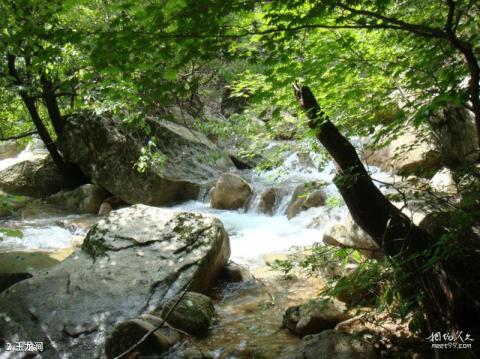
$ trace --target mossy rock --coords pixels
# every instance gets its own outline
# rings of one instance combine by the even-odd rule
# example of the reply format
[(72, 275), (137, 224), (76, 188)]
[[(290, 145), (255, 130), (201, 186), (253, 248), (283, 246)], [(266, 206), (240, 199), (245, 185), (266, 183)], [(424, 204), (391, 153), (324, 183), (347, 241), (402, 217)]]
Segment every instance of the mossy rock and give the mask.
[[(178, 297), (176, 297), (167, 302), (165, 306), (160, 310), (160, 314), (170, 325), (187, 333), (195, 336), (202, 337), (206, 335), (210, 326), (214, 313), (214, 307), (212, 301), (208, 296), (194, 292), (187, 292), (180, 301), (176, 304)], [(170, 309), (175, 305), (173, 310)]]

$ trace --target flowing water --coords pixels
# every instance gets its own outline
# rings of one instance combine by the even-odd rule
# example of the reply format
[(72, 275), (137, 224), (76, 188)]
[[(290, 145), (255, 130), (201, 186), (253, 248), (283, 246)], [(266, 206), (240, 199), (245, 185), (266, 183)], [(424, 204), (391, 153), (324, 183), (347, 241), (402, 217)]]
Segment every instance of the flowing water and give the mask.
[[(285, 211), (296, 186), (307, 181), (325, 181), (324, 190), (329, 198), (340, 198), (332, 182), (334, 167), (332, 163), (318, 171), (320, 159), (315, 157), (307, 161), (295, 152), (285, 157), (282, 166), (273, 170), (263, 172), (243, 171), (241, 175), (252, 184), (255, 194), (248, 210), (231, 211), (212, 209), (208, 202), (208, 194), (204, 193), (199, 200), (187, 202), (171, 207), (180, 210), (208, 213), (217, 216), (223, 223), (229, 235), (231, 244), (231, 260), (248, 269), (253, 275), (248, 280), (238, 283), (222, 283), (212, 292), (217, 312), (216, 320), (208, 337), (197, 342), (200, 347), (214, 352), (217, 358), (279, 358), (292, 352), (299, 340), (281, 328), (282, 315), (288, 306), (302, 303), (317, 295), (322, 285), (321, 280), (304, 276), (286, 278), (266, 267), (265, 263), (276, 258), (283, 258), (292, 247), (301, 248), (320, 243), (325, 229), (334, 222), (340, 222), (348, 213), (341, 201), (327, 201), (330, 205), (306, 210), (288, 221)], [(18, 271), (41, 268), (57, 263), (71, 253), (73, 247), (84, 236), (86, 229), (97, 219), (86, 216), (69, 215), (19, 220), (0, 221), (0, 228), (21, 229), (23, 237), (10, 236), (0, 231), (0, 258), (5, 265), (0, 270), (7, 271), (12, 268)], [(272, 216), (259, 213), (259, 199), (262, 192), (272, 186), (284, 188), (284, 193)], [(29, 147), (16, 157), (0, 161), (0, 169), (45, 154), (42, 150)], [(384, 174), (378, 172), (376, 176), (384, 178)], [(36, 253), (42, 259), (34, 258)], [(83, 226), (77, 223), (88, 222)]]

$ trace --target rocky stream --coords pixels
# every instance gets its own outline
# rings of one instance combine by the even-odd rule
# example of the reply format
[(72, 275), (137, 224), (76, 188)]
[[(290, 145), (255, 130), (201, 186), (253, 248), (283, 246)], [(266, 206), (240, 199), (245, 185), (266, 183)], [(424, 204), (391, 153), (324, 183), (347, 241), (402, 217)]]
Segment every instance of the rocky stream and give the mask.
[[(114, 204), (98, 185), (86, 185), (67, 195), (44, 193), (40, 196), (48, 200), (35, 200), (19, 205), (21, 216), (6, 216), (1, 220), (0, 261), (1, 287), (0, 306), (0, 332), (7, 342), (30, 340), (43, 343), (43, 350), (37, 357), (84, 359), (118, 356), (159, 323), (160, 317), (167, 317), (168, 326), (157, 331), (144, 346), (143, 355), (153, 348), (165, 350), (163, 355), (137, 356), (134, 350), (128, 358), (178, 357), (193, 358), (315, 358), (318, 352), (345, 350), (345, 357), (376, 357), (370, 345), (329, 329), (348, 317), (342, 303), (334, 303), (319, 315), (310, 313), (308, 323), (289, 325), (284, 316), (288, 308), (302, 311), (301, 305), (318, 296), (323, 285), (322, 278), (294, 272), (287, 277), (267, 264), (285, 259), (289, 253), (303, 253), (315, 244), (355, 245), (375, 251), (372, 241), (353, 223), (332, 182), (334, 167), (332, 162), (323, 167), (315, 155), (293, 151), (283, 157), (281, 166), (261, 172), (249, 169), (225, 171), (224, 165), (219, 165), (221, 174), (201, 172), (206, 165), (197, 166), (196, 177), (217, 176), (216, 181), (195, 187), (192, 181), (176, 182), (169, 179), (128, 175), (131, 183), (122, 199), (130, 203), (146, 203), (132, 206)], [(118, 193), (118, 184), (114, 185), (116, 165), (105, 156), (101, 170), (93, 164), (82, 168), (95, 182), (112, 193)], [(186, 324), (195, 314), (164, 313), (173, 300), (178, 308), (189, 295), (187, 303), (207, 301), (200, 309), (208, 324), (193, 329)], [(30, 145), (20, 153), (0, 161), (0, 168), (5, 172), (18, 165), (43, 159), (47, 153), (40, 146)], [(189, 156), (211, 145), (205, 140), (171, 127), (181, 138), (176, 145), (186, 138), (195, 144)], [(142, 191), (151, 191), (160, 184), (168, 187), (169, 195), (182, 192), (173, 205), (163, 197), (149, 192), (143, 200), (139, 199)], [(374, 167), (369, 167), (373, 177), (385, 183), (399, 179)], [(1, 359), (23, 357), (20, 353), (2, 350)], [(209, 298), (196, 298), (194, 292), (207, 293), (214, 304), (210, 311)], [(81, 164), (87, 154), (79, 153), (74, 161)], [(319, 338), (300, 337), (317, 332), (323, 329)], [(4, 188), (19, 185), (3, 178)], [(62, 146), (68, 157), (68, 145)], [(334, 341), (336, 348), (328, 348)]]

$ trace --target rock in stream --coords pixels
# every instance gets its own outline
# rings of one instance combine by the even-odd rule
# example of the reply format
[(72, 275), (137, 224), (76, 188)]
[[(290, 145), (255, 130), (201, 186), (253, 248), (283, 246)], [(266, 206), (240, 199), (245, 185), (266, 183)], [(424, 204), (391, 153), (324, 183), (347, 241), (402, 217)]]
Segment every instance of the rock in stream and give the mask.
[(230, 254), (229, 238), (221, 222), (214, 217), (186, 212), (137, 205), (115, 211), (94, 225), (87, 235), (82, 248), (58, 265), (31, 278), (12, 286), (0, 295), (0, 336), (8, 342), (25, 341), (44, 342), (43, 359), (55, 358), (90, 359), (103, 357), (105, 338), (117, 324), (150, 312), (180, 293), (188, 287), (191, 291), (205, 292), (212, 286), (218, 273), (227, 262)]
[[(64, 134), (59, 140), (59, 145), (65, 158), (79, 166), (86, 175), (95, 183), (128, 203), (134, 204), (139, 203), (158, 206), (191, 199), (196, 199), (202, 186), (214, 182), (221, 173), (234, 168), (230, 158), (211, 142), (203, 134), (172, 122), (149, 118), (145, 120), (145, 127), (150, 131), (128, 128), (118, 120), (86, 113), (71, 118), (66, 122)], [(143, 171), (138, 170), (139, 159), (142, 162)]]

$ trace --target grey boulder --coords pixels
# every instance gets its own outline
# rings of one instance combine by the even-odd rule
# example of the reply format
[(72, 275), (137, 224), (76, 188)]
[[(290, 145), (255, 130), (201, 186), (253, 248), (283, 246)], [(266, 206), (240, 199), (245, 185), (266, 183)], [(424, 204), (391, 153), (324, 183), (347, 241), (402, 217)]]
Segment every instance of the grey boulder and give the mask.
[(92, 227), (86, 237), (82, 247), (61, 263), (45, 272), (40, 273), (9, 288), (0, 295), (0, 336), (9, 342), (24, 341), (44, 341), (43, 358), (103, 358), (104, 341), (116, 325), (150, 312), (188, 288), (197, 292), (207, 292), (213, 284), (218, 274), (227, 262), (230, 254), (229, 239), (221, 222), (216, 217), (138, 205), (112, 212)]
[(129, 127), (118, 120), (89, 113), (85, 113), (70, 118), (66, 121), (64, 133), (59, 140), (59, 146), (65, 158), (70, 162), (78, 165), (91, 181), (130, 204), (164, 205), (190, 199), (196, 199), (201, 188), (213, 182), (221, 173), (233, 168), (233, 164), (227, 154), (221, 151), (201, 133), (172, 122), (149, 118), (144, 120), (144, 126)]

